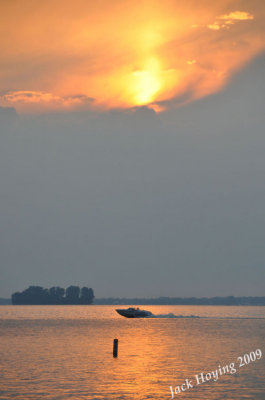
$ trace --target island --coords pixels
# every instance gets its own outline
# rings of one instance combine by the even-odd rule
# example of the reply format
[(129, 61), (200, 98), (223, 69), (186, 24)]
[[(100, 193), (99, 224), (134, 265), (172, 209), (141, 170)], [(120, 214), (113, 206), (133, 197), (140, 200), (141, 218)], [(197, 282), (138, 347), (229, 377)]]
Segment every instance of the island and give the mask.
[(84, 287), (75, 286), (71, 285), (65, 289), (58, 286), (47, 289), (40, 286), (30, 286), (22, 292), (16, 292), (12, 294), (11, 299), (13, 305), (88, 305), (93, 303), (94, 293), (92, 288)]

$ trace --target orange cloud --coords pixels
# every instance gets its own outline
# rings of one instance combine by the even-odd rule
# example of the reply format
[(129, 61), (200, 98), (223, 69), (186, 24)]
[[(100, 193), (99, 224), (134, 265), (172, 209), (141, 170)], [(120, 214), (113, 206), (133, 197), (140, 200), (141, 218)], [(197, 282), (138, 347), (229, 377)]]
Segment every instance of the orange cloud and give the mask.
[(214, 30), (219, 30), (222, 28), (229, 28), (229, 25), (233, 25), (236, 22), (240, 21), (253, 20), (254, 16), (247, 12), (243, 11), (234, 11), (224, 15), (219, 16), (215, 22), (211, 24), (207, 25), (208, 28)]
[(13, 105), (20, 112), (34, 112), (94, 108), (128, 108), (145, 105), (161, 111), (171, 99), (180, 104), (211, 94), (219, 90), (226, 84), (231, 76), (247, 62), (265, 49), (264, 8), (261, 1), (255, 0), (249, 3), (247, 10), (245, 0), (202, 0), (199, 7), (195, 0), (181, 0), (177, 2), (172, 0), (143, 0), (140, 4), (131, 0), (121, 0), (89, 2), (85, 0), (48, 0), (41, 2), (30, 0), (10, 0), (0, 3), (0, 46), (1, 54), (0, 77), (0, 105)]
[(84, 95), (78, 95), (61, 97), (53, 94), (41, 91), (27, 91), (21, 90), (19, 91), (10, 91), (0, 96), (0, 104), (3, 106), (9, 106), (11, 105), (16, 108), (23, 112), (27, 112), (29, 110), (36, 112), (54, 111), (89, 109), (93, 107), (93, 99), (90, 98)]
[(235, 12), (231, 12), (228, 14), (222, 15), (218, 18), (225, 20), (238, 20), (236, 21), (245, 20), (250, 20), (254, 19), (254, 16), (247, 12), (243, 11), (233, 11)]

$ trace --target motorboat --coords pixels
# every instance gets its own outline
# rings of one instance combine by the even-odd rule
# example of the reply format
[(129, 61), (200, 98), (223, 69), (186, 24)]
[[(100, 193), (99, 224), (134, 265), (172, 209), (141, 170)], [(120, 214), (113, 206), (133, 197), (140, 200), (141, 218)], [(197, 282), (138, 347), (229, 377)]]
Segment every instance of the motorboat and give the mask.
[(138, 309), (140, 308), (135, 308), (131, 307), (127, 309), (116, 309), (116, 312), (122, 316), (126, 317), (127, 318), (147, 318), (152, 316), (153, 315), (150, 311), (142, 310)]

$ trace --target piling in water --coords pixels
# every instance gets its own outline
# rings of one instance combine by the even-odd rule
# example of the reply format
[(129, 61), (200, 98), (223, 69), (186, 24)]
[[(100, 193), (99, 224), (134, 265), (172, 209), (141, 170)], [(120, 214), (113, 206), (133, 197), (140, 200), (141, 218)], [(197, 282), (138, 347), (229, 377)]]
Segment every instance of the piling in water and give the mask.
[(117, 357), (118, 355), (118, 339), (114, 339), (113, 346), (113, 357)]

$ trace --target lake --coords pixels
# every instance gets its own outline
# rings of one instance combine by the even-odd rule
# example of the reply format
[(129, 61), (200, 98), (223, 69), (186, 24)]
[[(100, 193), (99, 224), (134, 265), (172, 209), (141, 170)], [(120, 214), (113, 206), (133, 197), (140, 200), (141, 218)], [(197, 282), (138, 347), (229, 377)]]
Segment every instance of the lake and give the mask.
[[(127, 308), (127, 306), (0, 306), (0, 333), (1, 371), (0, 400), (7, 400), (64, 400), (69, 399), (104, 400), (185, 399), (222, 400), (265, 399), (265, 307), (181, 306), (140, 306), (154, 313), (154, 318), (140, 319), (127, 319), (120, 316), (115, 312), (115, 308)], [(114, 337), (119, 339), (118, 357), (114, 359), (112, 354)]]

